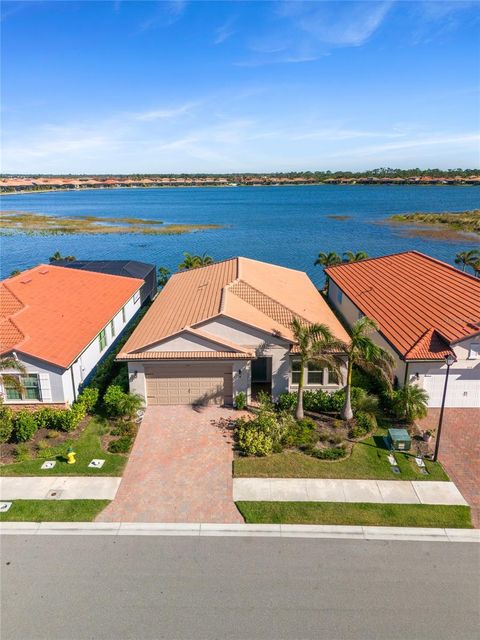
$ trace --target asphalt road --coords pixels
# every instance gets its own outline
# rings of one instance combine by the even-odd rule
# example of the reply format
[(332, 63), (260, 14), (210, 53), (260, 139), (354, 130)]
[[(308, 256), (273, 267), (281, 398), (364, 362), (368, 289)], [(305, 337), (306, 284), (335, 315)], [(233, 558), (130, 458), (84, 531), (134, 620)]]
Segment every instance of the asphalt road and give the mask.
[(479, 638), (479, 544), (461, 543), (251, 538), (68, 536), (3, 536), (1, 542), (1, 640), (148, 640), (312, 639), (338, 640), (412, 640), (445, 639), (466, 640)]

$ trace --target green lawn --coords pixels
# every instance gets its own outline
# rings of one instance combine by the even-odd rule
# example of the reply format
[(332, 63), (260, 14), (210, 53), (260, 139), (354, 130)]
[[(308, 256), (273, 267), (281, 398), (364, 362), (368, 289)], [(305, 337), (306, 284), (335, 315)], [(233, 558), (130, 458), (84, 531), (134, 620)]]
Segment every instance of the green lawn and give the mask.
[(376, 435), (354, 445), (352, 455), (344, 460), (338, 461), (329, 461), (319, 460), (300, 452), (288, 451), (264, 457), (242, 457), (234, 460), (234, 477), (281, 477), (340, 478), (363, 479), (412, 480), (448, 480), (448, 477), (439, 463), (425, 461), (429, 475), (420, 474), (412, 454), (394, 452), (401, 474), (394, 474), (391, 470), (387, 458), (388, 451), (384, 446), (382, 435)]
[[(128, 457), (120, 454), (112, 454), (102, 450), (100, 437), (107, 428), (105, 423), (101, 418), (93, 417), (77, 440), (66, 441), (59, 445), (55, 445), (55, 440), (47, 440), (52, 446), (47, 450), (38, 452), (36, 459), (0, 466), (0, 475), (7, 476), (17, 476), (81, 475), (121, 476)], [(67, 464), (65, 456), (70, 443), (77, 454), (75, 464), (71, 465)], [(105, 459), (104, 466), (98, 470), (88, 468), (88, 464), (95, 458)], [(56, 460), (57, 464), (50, 470), (40, 470), (41, 464), (46, 460)]]
[(375, 526), (401, 526), (424, 527), (461, 528), (472, 528), (470, 513), (470, 508), (465, 506), (453, 506), (394, 504), (347, 503), (289, 502), (247, 502), (241, 501), (236, 504), (246, 523), (285, 524), (309, 524)]
[(93, 521), (98, 514), (109, 504), (110, 500), (14, 500), (8, 512), (0, 514), (0, 522), (13, 521), (44, 522), (42, 521), (75, 521), (86, 522)]

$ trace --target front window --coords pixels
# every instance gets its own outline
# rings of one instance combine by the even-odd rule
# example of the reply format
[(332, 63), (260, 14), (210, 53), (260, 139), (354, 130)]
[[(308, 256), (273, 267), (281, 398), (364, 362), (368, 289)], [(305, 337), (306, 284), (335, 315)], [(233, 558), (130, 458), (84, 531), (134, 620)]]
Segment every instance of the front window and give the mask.
[(11, 376), (17, 378), (23, 387), (23, 389), (19, 389), (12, 385), (8, 380), (4, 381), (6, 397), (9, 400), (41, 400), (39, 382), (37, 374), (29, 374), (27, 375), (19, 375)]
[(110, 323), (110, 329), (112, 338), (116, 336), (115, 331), (114, 321), (112, 320)]
[(106, 348), (107, 342), (106, 335), (106, 331), (104, 330), (102, 330), (99, 335), (99, 343), (100, 351), (102, 351)]
[(125, 325), (126, 319), (126, 312), (125, 307), (126, 306), (122, 307), (122, 320)]
[(301, 364), (299, 360), (296, 360), (292, 361), (292, 384), (299, 384), (300, 380), (300, 378)]
[(319, 385), (323, 384), (323, 366), (319, 365), (320, 364), (311, 361), (308, 365), (308, 374), (307, 376), (308, 384), (313, 385)]
[(134, 294), (133, 301), (135, 303), (137, 303), (140, 299), (140, 292), (138, 291)]
[(328, 380), (327, 384), (330, 385), (338, 385), (339, 383), (339, 377), (336, 371), (332, 370), (333, 369), (328, 369)]

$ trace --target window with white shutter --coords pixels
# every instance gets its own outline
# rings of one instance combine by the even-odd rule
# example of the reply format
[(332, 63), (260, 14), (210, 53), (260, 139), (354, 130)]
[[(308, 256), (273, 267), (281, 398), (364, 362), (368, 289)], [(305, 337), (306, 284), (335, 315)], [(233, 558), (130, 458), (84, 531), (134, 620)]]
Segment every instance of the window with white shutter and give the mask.
[(52, 395), (51, 390), (50, 379), (49, 374), (44, 373), (40, 373), (38, 377), (39, 377), (40, 390), (41, 394), (41, 400), (44, 402), (52, 402)]

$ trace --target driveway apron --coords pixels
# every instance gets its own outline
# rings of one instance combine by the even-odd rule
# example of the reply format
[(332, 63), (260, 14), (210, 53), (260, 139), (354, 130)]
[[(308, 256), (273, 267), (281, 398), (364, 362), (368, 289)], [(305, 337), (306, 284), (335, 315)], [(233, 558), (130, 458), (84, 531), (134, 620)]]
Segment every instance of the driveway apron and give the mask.
[(232, 431), (220, 426), (222, 419), (238, 418), (238, 413), (231, 410), (214, 407), (193, 408), (189, 406), (156, 406), (147, 408), (115, 499), (96, 519), (101, 522), (173, 522), (240, 523), (244, 521), (235, 506), (232, 493)]

